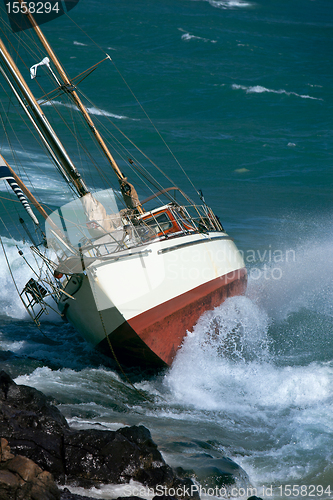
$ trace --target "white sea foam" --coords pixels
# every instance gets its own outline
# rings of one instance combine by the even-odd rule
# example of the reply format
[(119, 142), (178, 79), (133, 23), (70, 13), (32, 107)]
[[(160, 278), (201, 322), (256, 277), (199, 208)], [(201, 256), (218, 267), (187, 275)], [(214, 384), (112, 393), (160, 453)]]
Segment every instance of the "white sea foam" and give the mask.
[[(182, 348), (178, 354), (166, 379), (167, 384), (177, 400), (193, 405), (197, 408), (215, 410), (226, 410), (235, 404), (235, 398), (240, 392), (236, 390), (246, 371), (248, 371), (246, 379), (249, 380), (250, 372), (254, 371), (251, 378), (255, 375), (258, 359), (267, 357), (268, 351), (267, 336), (268, 316), (246, 297), (236, 297), (227, 300), (224, 304), (204, 314), (199, 320), (192, 333), (189, 333)], [(232, 389), (236, 392), (231, 400), (224, 396)], [(244, 392), (242, 389), (241, 396), (242, 401)]]
[[(86, 108), (89, 114), (100, 116), (105, 116), (121, 120), (124, 119), (131, 119), (127, 117), (122, 115), (117, 115), (104, 110), (99, 109), (94, 107), (88, 107)], [(67, 103), (63, 103), (59, 101), (55, 100), (51, 100), (53, 101), (48, 101), (44, 103), (43, 102), (43, 106), (51, 105), (62, 106), (66, 107), (70, 109), (77, 110), (77, 106)]]
[[(28, 318), (28, 314), (25, 309), (20, 299), (13, 282), (8, 266), (6, 258), (7, 258), (12, 270), (18, 290), (21, 291), (28, 280), (31, 276), (31, 271), (24, 262), (22, 257), (18, 253), (17, 245), (20, 249), (25, 248), (22, 243), (8, 238), (2, 237), (2, 241), (6, 254), (5, 256), (2, 246), (0, 249), (0, 280), (1, 284), (0, 295), (0, 314), (6, 315), (13, 318), (21, 319)], [(30, 253), (26, 246), (24, 254), (26, 256)]]
[[(229, 9), (244, 8), (253, 7), (255, 3), (251, 3), (243, 0), (202, 0), (207, 2), (213, 7), (223, 9)], [(193, 0), (196, 1), (198, 0)]]
[[(117, 425), (145, 423), (157, 435), (167, 433), (166, 443), (184, 436), (184, 440), (211, 439), (222, 453), (232, 458), (246, 470), (253, 485), (260, 487), (264, 484), (301, 484), (305, 477), (309, 481), (328, 481), (324, 478), (308, 476), (310, 470), (317, 470), (312, 464), (333, 463), (333, 422), (332, 418), (333, 362), (312, 361), (308, 363), (286, 362), (275, 350), (272, 328), (277, 325), (283, 329), (283, 335), (289, 336), (287, 317), (302, 308), (322, 314), (331, 314), (333, 303), (331, 280), (333, 265), (330, 251), (332, 243), (331, 239), (318, 241), (313, 240), (296, 248), (296, 258), (279, 263), (283, 272), (280, 280), (254, 279), (250, 277), (247, 297), (231, 297), (220, 306), (202, 316), (193, 330), (187, 337), (172, 366), (162, 378), (142, 382), (136, 386), (154, 398), (153, 404), (135, 400), (133, 412), (133, 390), (124, 385), (115, 373), (102, 368), (96, 369), (87, 368), (78, 360), (78, 368), (52, 370), (47, 367), (38, 368), (30, 374), (18, 377), (15, 382), (31, 385), (62, 400), (61, 410), (72, 418), (71, 422), (76, 428), (92, 427), (113, 429)], [(67, 361), (76, 356), (79, 351), (69, 340), (67, 345), (52, 354), (37, 350), (37, 359), (51, 359), (63, 367)], [(18, 341), (13, 341), (13, 350), (34, 354), (32, 346), (30, 351)], [(298, 322), (301, 336), (306, 335), (302, 323)], [(123, 413), (114, 410), (115, 400), (118, 407), (122, 404)]]
[(324, 99), (318, 98), (317, 98), (307, 95), (302, 95), (295, 92), (289, 92), (283, 89), (276, 90), (267, 88), (259, 85), (253, 86), (246, 86), (237, 84), (233, 84), (231, 89), (238, 90), (245, 90), (247, 94), (248, 93), (266, 93), (264, 92), (279, 94), (284, 94), (289, 96), (292, 95), (302, 98), (307, 99), (318, 100), (322, 100)]
[[(301, 484), (308, 471), (308, 462), (316, 457), (322, 457), (323, 450), (332, 457), (331, 448), (333, 444), (332, 396), (333, 384), (333, 363), (313, 362), (304, 366), (279, 366), (278, 359), (270, 350), (269, 328), (271, 320), (265, 310), (246, 297), (233, 297), (210, 313), (206, 313), (187, 337), (164, 381), (170, 392), (170, 409), (163, 418), (174, 418), (176, 423), (182, 420), (187, 422), (196, 421), (208, 431), (210, 422), (214, 425), (219, 424), (225, 437), (222, 451), (231, 457), (248, 472), (252, 484), (258, 487), (272, 483), (282, 484), (286, 481)], [(179, 405), (184, 409), (180, 412)]]
[(280, 320), (285, 320), (291, 313), (296, 312), (303, 308), (322, 314), (333, 316), (333, 305), (332, 282), (333, 271), (332, 242), (330, 238), (307, 242), (298, 246), (293, 250), (288, 252), (288, 257), (281, 262), (271, 263), (280, 271), (275, 275), (280, 279), (266, 279), (263, 273), (259, 279), (253, 279), (249, 281), (248, 296), (267, 312), (270, 317)]
[(245, 8), (254, 5), (250, 3), (245, 1), (239, 0), (228, 0), (224, 1), (220, 0), (208, 0), (211, 5), (215, 7), (227, 9), (240, 8)]
[(25, 343), (25, 341), (11, 341), (4, 339), (3, 333), (0, 330), (0, 342), (1, 350), (5, 351), (18, 352), (24, 347)]
[(102, 418), (100, 417), (103, 412), (103, 408), (96, 405), (90, 404), (90, 409), (94, 409), (95, 411), (99, 411), (99, 421), (95, 422), (94, 419), (88, 419), (77, 417), (67, 418), (67, 421), (71, 428), (79, 429), (98, 429), (115, 431), (124, 426), (124, 424), (120, 422), (111, 422), (107, 421), (105, 422), (101, 422)]
[[(32, 322), (28, 313), (25, 308), (19, 295), (30, 278), (35, 277), (32, 268), (38, 273), (38, 269), (35, 258), (30, 251), (30, 241), (24, 243), (10, 238), (2, 237), (3, 249), (0, 245), (0, 280), (1, 284), (0, 295), (0, 314), (21, 320), (26, 319)], [(50, 321), (57, 322), (61, 321), (60, 316), (52, 310), (48, 309), (48, 314), (42, 319)], [(10, 350), (14, 351), (19, 349), (20, 345), (14, 346)], [(46, 299), (54, 306), (52, 299)], [(19, 250), (23, 252), (23, 258), (18, 252)], [(26, 302), (26, 297), (23, 296)], [(14, 277), (15, 283), (13, 282)]]
[(205, 38), (193, 35), (192, 35), (189, 33), (184, 33), (181, 37), (181, 39), (185, 41), (194, 40), (200, 40), (205, 42), (216, 43), (218, 42), (216, 40), (212, 40)]
[[(305, 407), (329, 401), (333, 387), (333, 366), (321, 365), (317, 363), (313, 363), (306, 367), (281, 367), (277, 366), (268, 358), (266, 350), (261, 351), (257, 347), (256, 360), (247, 361), (245, 356), (237, 361), (230, 359), (228, 350), (239, 349), (236, 343), (241, 342), (245, 345), (244, 339), (235, 339), (235, 331), (247, 330), (244, 326), (249, 305), (243, 304), (243, 323), (235, 327), (222, 306), (216, 314), (223, 318), (224, 327), (228, 332), (229, 337), (227, 346), (225, 335), (220, 339), (214, 338), (207, 341), (207, 332), (197, 326), (192, 336), (188, 336), (165, 381), (178, 402), (193, 405), (196, 409), (228, 412), (229, 416), (234, 415), (251, 415), (256, 408), (258, 417), (263, 417), (274, 409), (278, 412), (294, 406)], [(210, 334), (216, 337), (215, 328), (211, 325)], [(257, 320), (258, 326), (263, 319), (260, 313)], [(255, 335), (255, 330), (251, 327), (250, 331)], [(240, 304), (236, 298), (233, 302)], [(256, 342), (249, 339), (252, 344)]]
[(77, 41), (75, 41), (74, 40), (73, 45), (80, 46), (86, 46), (88, 45)]
[(28, 375), (21, 375), (14, 380), (18, 384), (25, 384), (30, 385), (48, 394), (52, 393), (61, 392), (70, 403), (74, 401), (79, 401), (82, 408), (87, 407), (94, 408), (101, 418), (103, 418), (103, 404), (106, 408), (109, 402), (113, 402), (114, 392), (123, 385), (119, 376), (115, 373), (109, 370), (103, 368), (93, 369), (95, 368), (81, 369), (78, 373), (75, 369), (69, 368), (64, 368), (57, 370), (53, 370), (45, 366), (36, 369)]
[[(329, 481), (323, 476), (309, 477), (309, 463), (313, 464), (316, 459), (318, 463), (331, 463), (333, 459), (333, 420), (331, 416), (333, 409), (333, 361), (311, 360), (307, 363), (296, 355), (298, 351), (292, 349), (292, 339), (317, 349), (307, 336), (316, 336), (316, 342), (325, 342), (325, 337), (331, 335), (329, 322), (317, 324), (315, 333), (301, 321), (307, 322), (307, 316), (297, 316), (297, 324), (287, 322), (289, 316), (304, 310), (319, 315), (333, 316), (333, 297), (332, 290), (333, 260), (331, 256), (332, 238), (319, 241), (314, 239), (297, 247), (295, 253), (296, 257), (279, 263), (282, 273), (279, 280), (269, 279), (263, 274), (260, 279), (252, 279), (250, 274), (247, 296), (229, 298), (220, 306), (202, 316), (192, 332), (188, 334), (172, 366), (164, 378), (165, 387), (170, 391), (168, 411), (162, 414), (165, 419), (174, 419), (176, 427), (180, 425), (179, 421), (195, 422), (209, 433), (209, 421), (213, 426), (219, 423), (224, 437), (222, 451), (230, 456), (248, 472), (252, 484), (259, 488), (263, 485), (291, 483), (300, 484), (325, 484)], [(291, 362), (287, 361), (289, 352), (279, 354), (272, 332), (277, 331), (283, 330), (283, 342), (287, 343), (293, 357)], [(322, 331), (326, 324), (327, 331)]]
[(145, 487), (141, 483), (135, 482), (131, 480), (130, 483), (126, 484), (112, 485), (114, 484), (106, 485), (102, 485), (88, 489), (81, 487), (66, 486), (66, 488), (70, 490), (70, 492), (77, 495), (81, 495), (83, 497), (87, 496), (90, 498), (105, 500), (110, 500), (121, 497), (125, 499), (132, 493), (136, 497), (138, 493), (146, 499), (151, 500), (154, 496), (152, 488)]
[[(320, 285), (323, 281), (323, 271), (326, 265), (328, 285), (332, 264), (327, 264), (328, 246), (322, 243), (309, 245), (301, 260), (283, 263), (286, 276), (280, 287), (276, 280), (272, 280), (269, 287), (263, 287), (250, 277), (249, 296), (229, 298), (220, 306), (202, 316), (193, 330), (187, 337), (172, 366), (162, 379), (145, 381), (136, 386), (154, 397), (154, 404), (141, 403), (133, 410), (133, 403), (128, 404), (128, 390), (114, 372), (103, 369), (63, 369), (55, 371), (47, 367), (37, 368), (32, 374), (19, 376), (15, 382), (34, 386), (47, 394), (61, 397), (61, 410), (70, 416), (75, 427), (103, 427), (113, 429), (114, 423), (127, 424), (141, 423), (143, 418), (146, 424), (156, 435), (160, 435), (162, 418), (169, 441), (185, 434), (187, 439), (210, 439), (220, 443), (222, 453), (232, 458), (246, 470), (253, 485), (282, 484), (286, 481), (299, 484), (307, 475), (309, 462), (325, 453), (331, 462), (333, 445), (332, 395), (333, 385), (333, 362), (315, 362), (291, 365), (281, 364), (278, 355), (274, 354), (270, 329), (275, 322), (284, 321), (284, 316), (280, 317), (280, 310), (289, 307), (289, 311), (296, 311), (299, 306), (298, 297), (302, 289), (309, 289), (308, 299), (315, 283), (315, 293), (320, 293)], [(117, 406), (123, 404), (129, 414), (115, 413), (113, 409), (116, 396)], [(315, 266), (313, 274), (306, 278), (304, 268)], [(329, 298), (330, 289), (326, 289), (319, 298)], [(222, 436), (216, 437), (217, 428)], [(308, 279), (313, 284), (310, 291)], [(306, 304), (313, 305), (310, 299)]]

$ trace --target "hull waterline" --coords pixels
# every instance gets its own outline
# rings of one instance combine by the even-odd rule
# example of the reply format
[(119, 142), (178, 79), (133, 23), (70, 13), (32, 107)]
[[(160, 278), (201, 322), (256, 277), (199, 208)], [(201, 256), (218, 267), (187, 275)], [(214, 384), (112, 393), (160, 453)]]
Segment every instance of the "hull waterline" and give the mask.
[[(244, 294), (246, 290), (247, 280), (247, 274), (245, 268), (243, 268), (190, 291), (136, 317), (123, 323), (108, 336), (119, 362), (127, 366), (140, 366), (144, 368), (153, 367), (163, 367), (170, 366), (188, 331), (193, 329), (193, 327), (204, 312), (222, 304), (227, 298)], [(106, 338), (96, 347), (105, 354), (110, 354), (110, 346)]]

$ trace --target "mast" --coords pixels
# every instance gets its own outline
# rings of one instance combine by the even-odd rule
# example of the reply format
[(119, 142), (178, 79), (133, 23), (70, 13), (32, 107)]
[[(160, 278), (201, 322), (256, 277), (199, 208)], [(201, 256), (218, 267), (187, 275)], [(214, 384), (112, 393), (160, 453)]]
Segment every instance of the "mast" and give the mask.
[[(72, 181), (79, 195), (83, 196), (89, 192), (89, 190), (81, 178), (80, 174), (72, 162), (66, 151), (54, 131), (26, 83), (15, 63), (8, 52), (1, 39), (0, 40), (0, 56), (5, 66), (28, 103), (33, 114), (42, 132), (47, 140), (55, 155), (60, 161), (61, 166)], [(23, 100), (19, 100), (19, 103), (24, 106)], [(59, 166), (59, 161), (56, 165)]]
[(66, 172), (63, 168), (57, 157), (54, 153), (48, 142), (44, 136), (38, 125), (36, 121), (29, 111), (23, 100), (8, 76), (0, 64), (0, 72), (8, 84), (18, 102), (22, 108), (33, 125), (36, 131), (40, 137), (52, 158), (59, 170), (68, 183), (70, 180)]
[[(96, 127), (70, 80), (61, 64), (47, 40), (37, 24), (34, 18), (30, 13), (28, 8), (26, 8), (25, 13), (39, 39), (56, 68), (63, 82), (60, 86), (65, 92), (67, 92), (81, 112), (85, 120), (117, 176), (126, 205), (130, 208), (135, 208), (140, 213), (144, 213), (136, 192), (134, 187), (128, 182), (126, 177), (124, 176)], [(26, 6), (25, 0), (19, 0), (20, 4)], [(56, 78), (58, 84), (60, 83)]]

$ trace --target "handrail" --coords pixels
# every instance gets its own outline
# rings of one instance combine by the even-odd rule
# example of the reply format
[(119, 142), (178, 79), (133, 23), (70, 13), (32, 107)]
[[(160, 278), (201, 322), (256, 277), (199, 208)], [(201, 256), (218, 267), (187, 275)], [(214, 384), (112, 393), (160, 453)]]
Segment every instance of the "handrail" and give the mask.
[(167, 192), (172, 190), (176, 190), (180, 192), (188, 201), (190, 201), (186, 195), (180, 188), (176, 186), (171, 186), (173, 187), (166, 188), (150, 196), (141, 202), (141, 206), (142, 205), (163, 194)]

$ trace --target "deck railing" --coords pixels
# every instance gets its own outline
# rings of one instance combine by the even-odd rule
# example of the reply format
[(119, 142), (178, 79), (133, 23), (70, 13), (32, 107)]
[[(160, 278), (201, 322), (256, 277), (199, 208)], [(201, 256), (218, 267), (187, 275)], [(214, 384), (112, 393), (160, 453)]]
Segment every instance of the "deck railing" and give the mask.
[[(56, 253), (60, 262), (74, 255), (96, 258), (143, 246), (155, 240), (179, 237), (185, 234), (223, 231), (222, 225), (211, 209), (205, 205), (180, 205), (171, 203), (163, 208), (139, 215), (125, 209), (111, 219), (117, 221), (118, 227), (113, 226), (113, 230), (107, 231), (102, 221), (94, 221), (75, 223), (71, 222), (70, 231), (63, 233), (63, 237), (52, 230), (52, 239), (48, 243)], [(162, 221), (161, 214), (168, 214)], [(70, 233), (74, 235), (73, 242), (70, 238)], [(90, 227), (93, 222), (93, 228)], [(62, 226), (59, 231), (63, 230)]]

